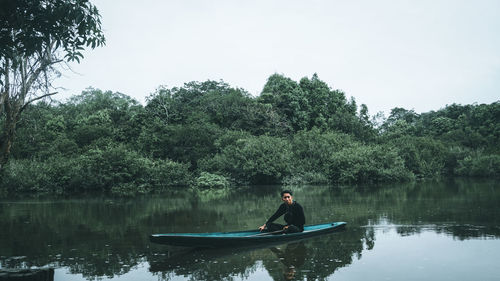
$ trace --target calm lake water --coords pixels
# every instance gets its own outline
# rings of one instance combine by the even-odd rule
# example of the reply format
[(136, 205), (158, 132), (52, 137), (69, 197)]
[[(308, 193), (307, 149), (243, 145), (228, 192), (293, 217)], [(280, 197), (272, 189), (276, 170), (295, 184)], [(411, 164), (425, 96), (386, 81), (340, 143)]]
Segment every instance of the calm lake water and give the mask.
[(188, 191), (177, 191), (166, 194), (130, 199), (91, 198), (4, 200), (0, 201), (0, 268), (24, 268), (55, 267), (54, 280), (309, 280), (500, 280), (500, 184), (494, 181), (447, 180), (436, 182), (421, 182), (397, 185), (348, 187), (328, 187), (310, 186), (292, 187), (294, 198), (305, 208), (307, 224), (341, 221), (348, 222), (346, 230), (288, 244), (241, 249), (196, 250), (151, 244), (147, 236), (152, 233), (229, 231), (251, 229), (261, 226), (280, 204), (279, 186), (243, 188), (228, 192), (198, 194)]

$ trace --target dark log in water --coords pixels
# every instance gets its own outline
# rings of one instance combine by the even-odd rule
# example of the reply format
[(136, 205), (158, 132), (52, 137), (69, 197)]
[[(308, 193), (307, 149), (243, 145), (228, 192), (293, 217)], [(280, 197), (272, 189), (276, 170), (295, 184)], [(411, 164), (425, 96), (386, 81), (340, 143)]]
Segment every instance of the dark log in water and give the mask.
[(0, 281), (5, 281), (7, 280), (12, 281), (54, 281), (54, 268), (45, 268), (43, 269), (0, 269)]

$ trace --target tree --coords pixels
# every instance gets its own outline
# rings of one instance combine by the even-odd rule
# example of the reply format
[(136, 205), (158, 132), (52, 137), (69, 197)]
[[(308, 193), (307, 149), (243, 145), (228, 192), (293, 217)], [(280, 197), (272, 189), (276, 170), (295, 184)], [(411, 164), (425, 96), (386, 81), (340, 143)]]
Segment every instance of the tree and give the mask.
[(387, 119), (382, 126), (383, 131), (384, 131), (388, 130), (391, 126), (395, 125), (398, 121), (404, 121), (408, 124), (413, 126), (420, 116), (412, 109), (413, 110), (409, 110), (402, 108), (396, 107), (392, 109), (390, 115)]
[(259, 98), (258, 99), (261, 104), (271, 105), (281, 117), (283, 123), (293, 131), (297, 131), (309, 128), (308, 125), (310, 121), (310, 112), (309, 103), (304, 92), (296, 82), (291, 79), (279, 74), (273, 74), (268, 79)]
[(23, 111), (30, 104), (36, 101), (57, 94), (51, 91), (51, 82), (58, 75), (57, 66), (64, 62), (64, 58), (68, 61), (80, 61), (84, 47), (94, 48), (105, 44), (105, 39), (101, 29), (100, 15), (96, 7), (87, 0), (42, 0), (38, 1), (26, 0), (0, 0), (0, 67), (0, 113), (3, 128), (0, 134), (0, 171), (3, 169), (9, 158), (11, 147), (15, 137), (16, 125)]
[(267, 133), (275, 135), (283, 131), (280, 121), (280, 117), (270, 106), (258, 102), (254, 99), (244, 90), (240, 88), (234, 88), (222, 81), (214, 81), (209, 80), (200, 83), (195, 81), (187, 83), (182, 87), (175, 87), (171, 89), (161, 87), (153, 94), (149, 96), (146, 111), (151, 123), (158, 121), (162, 123), (166, 126), (184, 124), (215, 124), (222, 128), (232, 130), (244, 130), (256, 135), (266, 134)]

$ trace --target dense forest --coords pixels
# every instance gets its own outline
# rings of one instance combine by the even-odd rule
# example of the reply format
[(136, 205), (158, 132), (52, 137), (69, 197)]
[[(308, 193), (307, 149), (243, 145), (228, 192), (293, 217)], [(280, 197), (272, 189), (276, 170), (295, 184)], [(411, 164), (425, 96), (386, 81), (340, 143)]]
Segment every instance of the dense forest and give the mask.
[(233, 87), (221, 81), (191, 82), (181, 87), (168, 88), (162, 87), (148, 97), (145, 106), (125, 94), (89, 89), (63, 102), (43, 100), (26, 107), (18, 124), (9, 162), (2, 173), (0, 191), (3, 195), (28, 193), (74, 194), (92, 192), (121, 195), (131, 195), (160, 191), (176, 186), (205, 188), (268, 184), (342, 184), (410, 181), (425, 178), (447, 176), (500, 177), (500, 103), (464, 105), (452, 104), (439, 110), (420, 114), (404, 108), (394, 108), (386, 119), (370, 116), (366, 104), (358, 106), (353, 98), (347, 99), (344, 92), (332, 89), (315, 75), (303, 78), (298, 82), (279, 74), (269, 76), (260, 96), (254, 97), (243, 89)]

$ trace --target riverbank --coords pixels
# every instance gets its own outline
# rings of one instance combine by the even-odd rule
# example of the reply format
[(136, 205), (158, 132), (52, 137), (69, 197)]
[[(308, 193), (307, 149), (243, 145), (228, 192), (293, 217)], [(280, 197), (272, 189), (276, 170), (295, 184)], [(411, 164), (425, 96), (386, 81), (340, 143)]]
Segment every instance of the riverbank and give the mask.
[[(9, 196), (21, 193), (44, 193), (65, 195), (95, 192), (107, 195), (131, 196), (161, 192), (176, 186), (207, 188), (228, 188), (232, 186), (272, 184), (292, 185), (297, 184), (326, 184), (330, 185), (402, 182), (447, 176), (500, 177), (500, 102), (484, 105), (450, 105), (440, 110), (419, 114), (410, 109), (394, 108), (386, 119), (368, 115), (368, 109), (363, 105), (358, 108), (354, 99), (347, 100), (343, 92), (331, 89), (315, 75), (311, 78), (304, 78), (298, 83), (275, 73), (270, 77), (261, 96), (252, 98), (244, 90), (231, 87), (225, 83), (212, 81), (187, 83), (184, 87), (159, 90), (150, 96), (145, 106), (123, 94), (90, 89), (64, 103), (37, 103), (27, 107), (18, 125), (10, 159), (1, 174), (0, 193)], [(280, 91), (283, 86), (291, 91)]]

